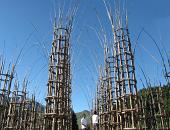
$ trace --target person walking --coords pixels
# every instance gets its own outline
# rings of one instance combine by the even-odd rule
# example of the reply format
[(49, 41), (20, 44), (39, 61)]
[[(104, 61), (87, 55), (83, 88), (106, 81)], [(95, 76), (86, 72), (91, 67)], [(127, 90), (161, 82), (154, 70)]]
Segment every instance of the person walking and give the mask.
[(89, 130), (87, 128), (87, 124), (86, 115), (84, 113), (83, 116), (81, 119), (81, 130)]
[(99, 128), (99, 116), (98, 116), (96, 111), (94, 111), (94, 115), (93, 113), (92, 118), (93, 130), (98, 130)]

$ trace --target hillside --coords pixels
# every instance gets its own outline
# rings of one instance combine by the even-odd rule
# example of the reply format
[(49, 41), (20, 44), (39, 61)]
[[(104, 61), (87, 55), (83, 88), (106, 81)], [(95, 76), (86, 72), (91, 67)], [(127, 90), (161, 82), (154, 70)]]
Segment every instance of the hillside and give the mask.
[(81, 129), (80, 122), (81, 119), (83, 114), (85, 114), (88, 121), (89, 127), (91, 123), (90, 124), (91, 120), (90, 115), (90, 111), (86, 110), (84, 110), (84, 111), (76, 113), (78, 126), (79, 126), (79, 129)]

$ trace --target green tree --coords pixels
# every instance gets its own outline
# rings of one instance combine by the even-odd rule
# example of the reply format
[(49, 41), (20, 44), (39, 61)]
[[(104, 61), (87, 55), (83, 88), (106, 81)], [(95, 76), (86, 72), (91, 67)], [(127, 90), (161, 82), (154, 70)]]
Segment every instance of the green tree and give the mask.
[(72, 130), (79, 130), (78, 126), (77, 119), (75, 112), (72, 110)]

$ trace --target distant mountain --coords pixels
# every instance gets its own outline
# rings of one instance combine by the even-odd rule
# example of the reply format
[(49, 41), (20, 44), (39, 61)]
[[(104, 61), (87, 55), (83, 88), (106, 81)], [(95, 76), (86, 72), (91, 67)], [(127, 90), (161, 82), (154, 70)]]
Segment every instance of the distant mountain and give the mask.
[(79, 129), (81, 129), (81, 125), (80, 122), (83, 115), (84, 113), (86, 116), (86, 118), (88, 122), (88, 126), (90, 127), (91, 121), (90, 111), (86, 110), (84, 110), (84, 111), (76, 113), (78, 126), (79, 126)]

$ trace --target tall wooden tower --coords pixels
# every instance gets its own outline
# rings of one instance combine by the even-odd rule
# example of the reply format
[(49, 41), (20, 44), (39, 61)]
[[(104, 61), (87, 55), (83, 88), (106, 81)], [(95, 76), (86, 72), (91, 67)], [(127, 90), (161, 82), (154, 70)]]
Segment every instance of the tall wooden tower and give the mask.
[(57, 27), (56, 23), (54, 26), (54, 35), (52, 44), (51, 53), (49, 59), (49, 72), (48, 83), (47, 85), (48, 87), (46, 99), (45, 122), (45, 128), (44, 130), (50, 129), (55, 130), (71, 130), (71, 84), (70, 63), (70, 28), (61, 26)]
[(113, 26), (114, 44), (114, 61), (115, 71), (114, 69), (115, 77), (115, 84), (116, 104), (116, 108), (118, 111), (117, 121), (121, 123), (118, 126), (119, 129), (134, 129), (132, 130), (138, 129), (138, 113), (137, 84), (135, 73), (134, 58), (132, 51), (130, 38), (127, 23), (127, 18), (126, 21), (126, 25), (125, 23), (124, 25), (119, 15), (119, 17), (117, 17), (117, 20)]

